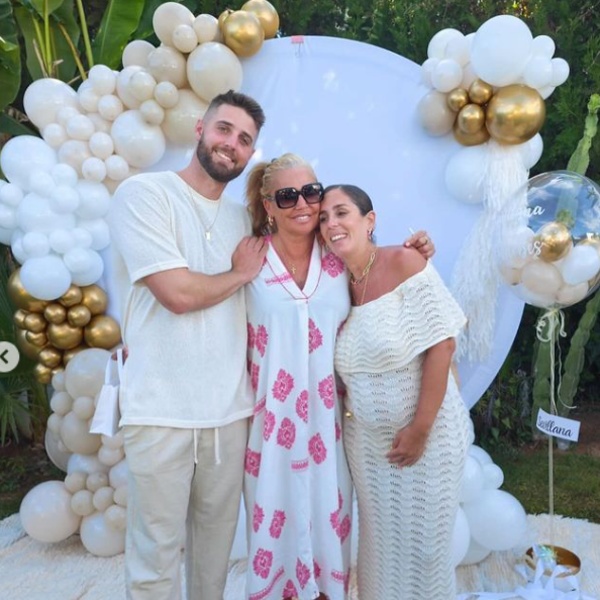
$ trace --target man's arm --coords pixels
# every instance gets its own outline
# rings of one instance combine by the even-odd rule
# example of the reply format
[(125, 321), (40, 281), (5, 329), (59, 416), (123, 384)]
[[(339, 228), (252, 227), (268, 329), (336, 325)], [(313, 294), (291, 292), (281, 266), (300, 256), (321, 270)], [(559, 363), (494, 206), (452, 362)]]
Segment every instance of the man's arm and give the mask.
[(182, 314), (211, 307), (223, 301), (232, 295), (241, 287), (256, 277), (262, 267), (267, 249), (267, 245), (263, 238), (244, 238), (237, 247), (232, 257), (232, 269), (227, 272), (215, 275), (207, 275), (197, 272), (193, 272), (186, 268), (177, 268), (152, 274), (142, 279), (159, 302), (168, 310), (176, 314)]

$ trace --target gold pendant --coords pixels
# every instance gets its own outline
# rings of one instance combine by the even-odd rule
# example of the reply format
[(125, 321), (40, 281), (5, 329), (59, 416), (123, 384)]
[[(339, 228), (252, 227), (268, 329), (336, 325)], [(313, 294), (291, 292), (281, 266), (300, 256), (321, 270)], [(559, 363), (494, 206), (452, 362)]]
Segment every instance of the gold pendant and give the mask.
[(211, 232), (206, 230), (205, 235), (206, 240), (210, 242), (211, 240)]

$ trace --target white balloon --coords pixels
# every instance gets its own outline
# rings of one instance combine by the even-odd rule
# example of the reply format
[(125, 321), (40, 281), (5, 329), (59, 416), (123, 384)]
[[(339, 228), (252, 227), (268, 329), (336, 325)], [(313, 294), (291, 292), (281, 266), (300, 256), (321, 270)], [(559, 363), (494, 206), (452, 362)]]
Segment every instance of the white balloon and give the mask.
[[(74, 212), (78, 207), (80, 202), (78, 194), (72, 187), (62, 186), (55, 187), (55, 189), (50, 198), (50, 207), (54, 212), (62, 214), (68, 214)], [(64, 225), (74, 225), (74, 220), (73, 223), (67, 223)]]
[(99, 489), (94, 493), (93, 499), (93, 503), (94, 507), (97, 511), (104, 512), (107, 508), (113, 504), (114, 489), (110, 486), (106, 486)]
[(79, 110), (72, 106), (66, 106), (58, 110), (56, 114), (56, 119), (57, 123), (66, 128), (67, 122), (72, 118), (76, 116), (81, 114)]
[(144, 120), (139, 111), (132, 110), (124, 113), (117, 118), (113, 125), (111, 132), (114, 142), (116, 152), (124, 158), (130, 165), (141, 168), (146, 168), (158, 162), (164, 153), (165, 147), (165, 137), (160, 127), (148, 124)]
[(445, 178), (446, 186), (451, 195), (457, 199), (469, 203), (477, 203), (483, 201), (483, 190), (488, 159), (488, 150), (486, 145), (479, 145), (475, 146), (462, 148), (452, 156), (445, 169)]
[(214, 97), (231, 89), (237, 91), (241, 88), (243, 74), (241, 64), (237, 56), (225, 45), (214, 42), (209, 42), (201, 45), (189, 55), (187, 63), (187, 76), (191, 87), (198, 96), (207, 102), (211, 101)]
[(59, 109), (69, 106), (76, 108), (78, 104), (78, 97), (76, 92), (68, 85), (62, 81), (50, 78), (43, 78), (35, 81), (29, 85), (24, 95), (23, 102), (25, 111), (29, 118), (35, 126), (41, 129), (56, 121), (56, 115)]
[(78, 174), (81, 175), (81, 168), (84, 161), (91, 156), (88, 143), (81, 140), (68, 140), (59, 148), (58, 155), (60, 162), (67, 164), (77, 171)]
[(471, 62), (463, 67), (463, 78), (461, 82), (460, 87), (468, 90), (471, 85), (478, 77), (474, 70)]
[(94, 65), (89, 72), (89, 80), (93, 89), (95, 90), (98, 96), (102, 96), (114, 93), (116, 86), (116, 80), (117, 78), (113, 70), (104, 65)]
[(219, 41), (221, 36), (218, 21), (218, 19), (212, 15), (208, 14), (200, 14), (194, 19), (193, 28), (196, 34), (198, 41), (200, 44), (208, 42)]
[(186, 63), (186, 58), (177, 50), (168, 46), (162, 46), (152, 51), (148, 56), (148, 70), (157, 82), (168, 81), (172, 83), (179, 88), (187, 86)]
[[(122, 430), (119, 430), (114, 436), (110, 436), (102, 435), (101, 437), (103, 445), (109, 448), (114, 449), (122, 448), (124, 444), (124, 435)], [(121, 483), (117, 484), (113, 484), (111, 479), (111, 485), (116, 488), (116, 487), (120, 487)], [(119, 465), (115, 465), (115, 469), (116, 467)], [(111, 471), (112, 474), (112, 468)]]
[(567, 79), (569, 75), (570, 71), (569, 65), (565, 59), (559, 58), (555, 58), (551, 60), (552, 70), (552, 76), (549, 85), (557, 87), (563, 84)]
[(460, 31), (451, 28), (447, 28), (438, 32), (433, 36), (428, 45), (427, 54), (429, 58), (434, 58), (443, 59), (444, 57), (446, 47), (450, 40), (464, 37)]
[(547, 99), (554, 91), (555, 87), (551, 85), (545, 87), (538, 90), (538, 92), (543, 99)]
[(61, 424), (60, 433), (60, 438), (68, 449), (74, 453), (86, 455), (94, 454), (100, 449), (101, 441), (98, 435), (89, 433), (89, 428), (87, 422), (81, 419), (72, 411), (63, 417)]
[(523, 267), (522, 276), (522, 283), (531, 293), (554, 296), (563, 285), (563, 278), (560, 271), (553, 264), (545, 262), (541, 260), (531, 260)]
[(67, 135), (66, 131), (64, 127), (56, 123), (51, 123), (45, 127), (42, 131), (42, 136), (44, 140), (51, 148), (56, 149), (62, 145), (67, 139)]
[(550, 60), (553, 56), (555, 51), (555, 44), (553, 40), (549, 36), (541, 35), (534, 38), (532, 42), (532, 53), (537, 56), (541, 56)]
[(13, 231), (10, 242), (12, 252), (18, 263), (22, 265), (28, 260), (28, 256), (23, 249), (22, 244), (22, 239), (23, 235), (21, 231), (17, 229)]
[(76, 189), (79, 195), (80, 201), (77, 211), (77, 215), (83, 219), (94, 219), (105, 216), (108, 212), (110, 204), (110, 195), (105, 186), (100, 183), (96, 182), (80, 180), (76, 185)]
[(424, 96), (419, 102), (417, 109), (418, 116), (421, 124), (428, 134), (434, 136), (440, 136), (449, 133), (452, 129), (457, 114), (449, 108), (446, 100), (446, 96), (439, 91), (433, 90)]
[[(73, 454), (69, 460), (67, 471), (69, 474), (76, 471), (81, 471), (90, 474), (99, 471), (108, 472), (108, 467), (104, 465), (98, 460), (97, 455), (89, 455)], [(78, 354), (84, 353), (82, 352)]]
[(82, 173), (84, 178), (88, 181), (100, 183), (107, 177), (107, 173), (105, 164), (103, 160), (94, 156), (85, 160), (82, 165)]
[(90, 247), (93, 250), (98, 251), (107, 247), (110, 243), (110, 231), (105, 219), (98, 218), (100, 219), (83, 220), (79, 222), (80, 227), (91, 233), (92, 241)]
[(177, 87), (170, 82), (166, 81), (157, 84), (157, 85), (154, 91), (154, 97), (159, 105), (164, 108), (171, 108), (175, 106), (179, 99), (179, 93)]
[(173, 46), (173, 34), (175, 30), (179, 25), (184, 24), (191, 27), (194, 22), (194, 15), (188, 8), (176, 2), (167, 2), (162, 4), (155, 10), (152, 23), (155, 32), (159, 40), (167, 46)]
[(468, 522), (465, 513), (460, 506), (457, 511), (452, 537), (451, 554), (453, 566), (458, 566), (465, 557), (469, 547), (471, 536)]
[(23, 250), (31, 257), (42, 257), (47, 255), (50, 251), (50, 247), (48, 238), (45, 234), (38, 232), (31, 232), (24, 234), (22, 240)]
[(80, 531), (81, 541), (85, 548), (92, 554), (103, 557), (110, 557), (123, 553), (125, 548), (125, 532), (115, 530), (107, 525), (102, 513), (97, 512), (89, 516), (84, 517), (81, 522)]
[(463, 68), (470, 60), (471, 38), (461, 37), (457, 36), (449, 40), (446, 46), (444, 55), (446, 59), (451, 59), (458, 63)]
[(119, 489), (123, 486), (127, 486), (128, 476), (127, 460), (122, 460), (110, 469), (109, 474), (109, 478), (110, 484), (114, 489)]
[(588, 245), (578, 245), (573, 248), (561, 262), (560, 268), (564, 281), (571, 286), (575, 286), (588, 281), (596, 276), (600, 270), (600, 255), (594, 246)]
[(141, 102), (132, 94), (129, 86), (132, 76), (137, 73), (145, 70), (141, 67), (137, 66), (130, 66), (122, 70), (119, 75), (117, 81), (117, 93), (124, 106), (130, 109), (137, 109)]
[(483, 466), (484, 488), (487, 489), (497, 489), (501, 487), (504, 481), (504, 475), (502, 469), (498, 466), (494, 464), (487, 464)]
[(60, 542), (76, 532), (80, 524), (80, 518), (71, 510), (71, 494), (66, 490), (63, 481), (47, 481), (36, 486), (28, 492), (21, 504), (20, 511), (20, 518), (23, 528), (31, 538), (44, 542)]
[(429, 87), (433, 87), (431, 76), (435, 68), (440, 61), (436, 58), (428, 58), (423, 62), (421, 72), (423, 82)]
[(83, 89), (83, 85), (78, 89), (79, 103), (80, 105), (86, 112), (91, 113), (97, 112), (98, 104), (100, 97), (97, 92), (97, 91), (90, 87)]
[(154, 90), (157, 84), (157, 83), (153, 76), (148, 71), (142, 70), (133, 74), (130, 79), (128, 90), (138, 101), (143, 102), (152, 98), (153, 98)]
[[(98, 113), (100, 117), (106, 121), (111, 122), (115, 120), (124, 110), (123, 103), (119, 97), (115, 95), (105, 95), (100, 100), (98, 104)], [(110, 129), (110, 122), (107, 126), (105, 133), (107, 133)]]
[(458, 87), (462, 81), (463, 75), (461, 66), (456, 61), (449, 59), (442, 59), (436, 66), (431, 75), (431, 80), (434, 88), (441, 92), (446, 93)]
[(104, 271), (104, 262), (97, 252), (89, 250), (90, 254), (91, 264), (90, 268), (85, 271), (72, 274), (72, 280), (75, 285), (84, 286), (95, 284), (100, 280)]
[(54, 413), (49, 416), (47, 422), (47, 430), (59, 438), (60, 432), (60, 428), (62, 421), (62, 417), (58, 413)]
[(115, 503), (122, 507), (126, 507), (128, 503), (128, 494), (127, 485), (121, 485), (115, 492), (114, 499)]
[(469, 547), (465, 556), (460, 564), (465, 566), (470, 565), (476, 564), (480, 562), (488, 556), (491, 552), (491, 550), (482, 546), (476, 542), (472, 537), (470, 541)]
[(29, 180), (29, 189), (34, 193), (44, 197), (50, 196), (55, 186), (54, 180), (50, 174), (43, 171), (36, 170), (31, 173)]
[(590, 287), (587, 282), (584, 282), (574, 286), (566, 285), (560, 288), (556, 295), (556, 299), (559, 304), (566, 306), (570, 306), (584, 299), (588, 294), (590, 290)]
[(43, 140), (37, 137), (26, 135), (21, 135), (11, 138), (3, 147), (0, 156), (0, 166), (6, 178), (12, 183), (17, 185), (22, 189), (28, 191), (30, 175), (34, 170), (48, 173), (57, 163), (56, 152)]
[(52, 381), (52, 386), (57, 392), (61, 391), (65, 391), (64, 378), (64, 371), (59, 371), (53, 376)]
[(62, 449), (58, 438), (48, 429), (45, 434), (45, 449), (48, 456), (53, 464), (62, 471), (66, 472), (67, 468), (68, 460), (71, 454), (66, 448)]
[(11, 243), (12, 236), (13, 232), (13, 230), (7, 229), (0, 227), (0, 243), (9, 246)]
[(127, 45), (123, 51), (122, 62), (124, 67), (137, 66), (147, 68), (147, 57), (150, 52), (156, 48), (153, 45), (146, 41), (140, 40), (134, 40)]
[(196, 125), (199, 119), (203, 117), (208, 107), (208, 103), (201, 99), (191, 91), (183, 89), (179, 91), (179, 99), (176, 106), (166, 111), (165, 118), (161, 128), (169, 141), (178, 144), (193, 145), (197, 142), (196, 137)]
[(199, 42), (193, 27), (185, 24), (182, 24), (177, 26), (173, 32), (173, 44), (177, 50), (183, 53), (188, 54), (194, 50), (198, 45)]
[(84, 141), (88, 141), (95, 131), (95, 128), (92, 121), (86, 115), (76, 115), (67, 121), (66, 130), (68, 135), (73, 139)]
[(96, 132), (91, 137), (89, 141), (89, 146), (92, 154), (100, 159), (105, 160), (113, 154), (114, 148), (113, 140), (109, 134), (101, 132)]
[(81, 248), (75, 248), (65, 253), (64, 258), (65, 264), (71, 273), (74, 274), (87, 271), (91, 266), (91, 254), (89, 250)]
[(154, 99), (150, 99), (143, 102), (140, 107), (140, 111), (143, 117), (146, 122), (152, 125), (160, 125), (163, 123), (165, 116), (165, 112), (163, 108)]
[(80, 352), (73, 357), (67, 365), (65, 371), (66, 387), (67, 391), (73, 398), (77, 398), (81, 396), (89, 396), (94, 397), (100, 390), (103, 384), (106, 364), (110, 356), (110, 352), (97, 348), (92, 348)]
[(518, 284), (513, 288), (515, 293), (519, 297), (525, 302), (533, 306), (541, 308), (548, 308), (554, 305), (556, 301), (556, 296), (554, 293), (553, 295), (534, 292), (523, 284)]
[(75, 492), (71, 500), (71, 507), (74, 513), (82, 517), (90, 515), (94, 512), (93, 499), (93, 494), (88, 490), (80, 490)]
[(50, 406), (54, 413), (58, 415), (63, 416), (72, 410), (73, 402), (73, 398), (67, 393), (63, 391), (57, 391), (52, 397), (50, 402)]
[(539, 55), (533, 55), (528, 62), (524, 72), (524, 81), (526, 85), (532, 88), (539, 89), (546, 87), (550, 84), (553, 76), (553, 67), (550, 59)]
[(473, 457), (468, 455), (465, 464), (465, 469), (460, 496), (460, 502), (468, 502), (477, 498), (483, 489), (484, 487), (484, 481), (483, 470), (479, 462)]
[(75, 244), (75, 240), (71, 232), (63, 229), (58, 229), (49, 234), (49, 239), (50, 247), (56, 253), (63, 254), (69, 251)]
[(522, 74), (531, 52), (533, 38), (528, 26), (518, 18), (510, 15), (501, 15), (492, 18), (485, 22), (476, 33), (471, 50), (471, 62), (475, 71), (480, 78), (494, 86), (505, 86), (516, 82)]
[(0, 201), (8, 206), (13, 207), (17, 207), (20, 203), (24, 196), (23, 192), (19, 186), (14, 184), (8, 183), (8, 184), (3, 182), (4, 184), (0, 189)]
[(523, 160), (524, 167), (528, 170), (535, 166), (541, 157), (543, 152), (543, 140), (540, 134), (536, 134), (535, 136), (525, 143), (518, 146), (520, 152)]
[(91, 234), (85, 228), (77, 227), (71, 232), (75, 241), (75, 245), (81, 248), (90, 248), (93, 240)]
[(106, 509), (104, 516), (106, 524), (111, 528), (118, 531), (122, 531), (125, 530), (127, 523), (127, 514), (126, 510), (122, 507), (117, 505), (112, 505)]
[(108, 177), (113, 180), (118, 182), (121, 181), (127, 177), (129, 173), (129, 165), (125, 159), (118, 155), (113, 155), (105, 160), (105, 163)]
[(81, 472), (74, 472), (66, 476), (64, 483), (65, 483), (65, 487), (70, 493), (74, 494), (77, 492), (85, 489), (86, 481), (87, 477), (85, 473)]
[(17, 226), (17, 213), (15, 209), (5, 205), (0, 205), (0, 227), (9, 230), (14, 230)]
[(499, 490), (485, 490), (472, 502), (467, 502), (463, 506), (474, 540), (481, 545), (492, 550), (501, 551), (508, 550), (519, 544), (523, 539), (527, 530), (526, 514), (521, 504), (512, 496), (506, 492)]
[(28, 293), (37, 298), (43, 300), (52, 300), (60, 297), (66, 292), (71, 283), (71, 277), (61, 258), (53, 255), (36, 258), (31, 258), (21, 267), (21, 280)]
[(68, 165), (64, 164), (58, 164), (51, 170), (51, 174), (57, 186), (58, 185), (73, 186), (77, 183), (78, 177), (76, 170)]

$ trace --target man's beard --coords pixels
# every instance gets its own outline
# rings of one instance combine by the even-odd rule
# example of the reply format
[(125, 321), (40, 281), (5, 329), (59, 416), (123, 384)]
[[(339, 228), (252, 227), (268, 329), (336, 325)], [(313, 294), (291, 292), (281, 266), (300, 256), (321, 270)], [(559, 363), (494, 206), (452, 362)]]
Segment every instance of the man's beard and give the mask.
[(216, 164), (213, 160), (211, 152), (206, 146), (203, 141), (203, 138), (201, 137), (197, 146), (196, 155), (201, 165), (210, 177), (216, 181), (222, 183), (227, 183), (236, 178), (243, 172), (245, 165), (229, 168), (225, 166)]

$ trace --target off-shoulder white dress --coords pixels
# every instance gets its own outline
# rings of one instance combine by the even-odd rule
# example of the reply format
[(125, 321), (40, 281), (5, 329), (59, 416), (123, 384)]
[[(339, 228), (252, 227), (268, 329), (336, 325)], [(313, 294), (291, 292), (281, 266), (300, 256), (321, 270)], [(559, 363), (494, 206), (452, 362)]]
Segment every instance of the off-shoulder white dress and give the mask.
[(418, 403), (423, 362), (426, 350), (444, 339), (456, 337), (467, 320), (430, 262), (424, 269), (401, 284), (394, 290), (362, 306), (353, 307), (336, 343), (336, 368), (347, 388), (344, 434), (345, 447), (358, 498), (359, 515), (358, 587), (360, 600), (450, 600), (455, 598), (454, 568), (451, 561), (451, 542), (467, 448), (472, 437), (468, 413), (453, 378), (449, 376), (448, 389), (429, 436), (423, 456), (414, 466), (402, 468), (389, 464), (386, 455), (398, 430), (410, 424)]

